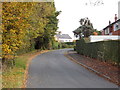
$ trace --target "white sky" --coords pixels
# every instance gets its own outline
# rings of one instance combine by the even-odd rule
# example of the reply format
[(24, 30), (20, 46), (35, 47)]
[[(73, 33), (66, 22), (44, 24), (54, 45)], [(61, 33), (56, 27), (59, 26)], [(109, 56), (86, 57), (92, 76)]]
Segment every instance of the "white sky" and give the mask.
[[(58, 27), (59, 27), (58, 31), (62, 31), (63, 34), (69, 34), (73, 39), (73, 35), (74, 36), (72, 31), (73, 31), (80, 26), (79, 20), (82, 18), (87, 17), (88, 17), (93, 24), (94, 28), (100, 30), (101, 30), (109, 24), (109, 19), (111, 22), (115, 22), (114, 21), (115, 14), (118, 14), (118, 1), (120, 1), (120, 0), (101, 0), (99, 1), (103, 1), (104, 4), (99, 6), (91, 6), (89, 3), (90, 0), (58, 0), (54, 0), (55, 2), (56, 10), (58, 11), (62, 11), (60, 15), (58, 16), (59, 22)], [(85, 5), (86, 1), (88, 4), (89, 5)], [(96, 0), (91, 0), (92, 1), (98, 1)]]

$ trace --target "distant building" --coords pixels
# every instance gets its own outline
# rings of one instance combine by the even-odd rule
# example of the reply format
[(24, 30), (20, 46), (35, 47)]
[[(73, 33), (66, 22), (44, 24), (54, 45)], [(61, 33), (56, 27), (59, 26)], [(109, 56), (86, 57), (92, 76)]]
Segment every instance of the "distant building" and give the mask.
[(73, 42), (73, 39), (67, 34), (59, 34), (55, 35), (55, 37), (56, 41), (61, 42)]

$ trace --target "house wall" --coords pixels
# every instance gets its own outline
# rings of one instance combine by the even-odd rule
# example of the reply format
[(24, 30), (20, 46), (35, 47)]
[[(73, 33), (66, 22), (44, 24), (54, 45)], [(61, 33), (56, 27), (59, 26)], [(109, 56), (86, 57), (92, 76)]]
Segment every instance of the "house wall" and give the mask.
[(102, 35), (105, 35), (105, 33), (103, 29), (102, 31)]
[(73, 42), (73, 40), (71, 39), (59, 39), (60, 42)]
[(112, 35), (120, 35), (120, 22), (116, 23), (114, 25), (114, 32), (113, 30)]
[(118, 30), (113, 32), (112, 35), (120, 35), (120, 29)]

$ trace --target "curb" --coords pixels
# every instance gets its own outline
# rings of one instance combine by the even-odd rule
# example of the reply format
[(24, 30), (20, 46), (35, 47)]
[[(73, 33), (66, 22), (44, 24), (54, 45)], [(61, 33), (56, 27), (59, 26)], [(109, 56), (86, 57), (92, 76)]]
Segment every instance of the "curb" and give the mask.
[(72, 61), (82, 66), (90, 71), (91, 71), (104, 78), (105, 79), (106, 79), (111, 82), (119, 86), (120, 86), (119, 82), (116, 82), (114, 81), (109, 77), (97, 71), (92, 68), (87, 66), (87, 65), (81, 63), (76, 60), (69, 55), (68, 56), (68, 52), (65, 52), (64, 55)]

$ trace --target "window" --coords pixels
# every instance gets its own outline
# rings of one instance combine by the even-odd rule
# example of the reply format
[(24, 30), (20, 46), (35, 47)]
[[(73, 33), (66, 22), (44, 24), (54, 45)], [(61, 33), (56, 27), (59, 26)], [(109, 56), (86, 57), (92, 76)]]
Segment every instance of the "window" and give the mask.
[(106, 29), (105, 30), (105, 34), (109, 34), (109, 28), (108, 28)]
[(114, 24), (114, 31), (117, 31), (119, 27), (118, 23)]

